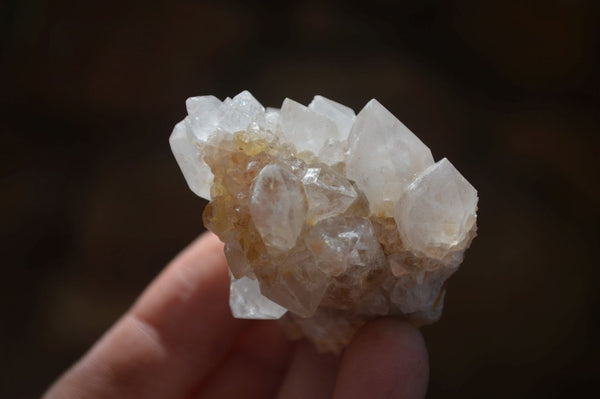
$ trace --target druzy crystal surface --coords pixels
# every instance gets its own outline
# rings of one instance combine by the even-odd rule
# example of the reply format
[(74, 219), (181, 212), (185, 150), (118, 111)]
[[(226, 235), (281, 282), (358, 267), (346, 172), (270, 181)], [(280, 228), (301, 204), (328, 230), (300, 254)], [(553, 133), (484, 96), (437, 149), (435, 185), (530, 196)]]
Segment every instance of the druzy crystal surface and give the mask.
[(170, 138), (171, 148), (189, 186), (193, 193), (210, 200), (203, 213), (204, 224), (223, 241), (231, 273), (230, 305), (235, 318), (279, 319), (290, 337), (308, 337), (321, 351), (339, 352), (366, 321), (385, 315), (395, 315), (419, 325), (435, 322), (441, 315), (446, 281), (457, 269), (476, 232), (477, 192), (445, 157), (436, 163), (428, 147), (374, 98), (356, 116), (353, 109), (318, 95), (307, 106), (286, 98), (280, 109), (263, 107), (249, 92), (245, 91), (223, 101), (211, 96), (191, 97), (186, 102), (188, 116), (176, 125)]

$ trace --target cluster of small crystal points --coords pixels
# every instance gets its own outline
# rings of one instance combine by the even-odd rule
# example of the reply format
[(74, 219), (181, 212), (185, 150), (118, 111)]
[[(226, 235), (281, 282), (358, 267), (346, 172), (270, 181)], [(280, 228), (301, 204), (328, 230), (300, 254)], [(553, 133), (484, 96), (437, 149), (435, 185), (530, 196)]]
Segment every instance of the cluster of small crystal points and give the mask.
[(356, 116), (352, 109), (318, 95), (307, 107), (289, 99), (284, 100), (281, 109), (264, 108), (248, 91), (222, 101), (212, 96), (191, 97), (186, 102), (188, 116), (176, 125), (170, 139), (171, 148), (189, 186), (194, 193), (209, 200), (203, 215), (205, 225), (225, 243), (225, 252), (231, 271), (230, 307), (235, 317), (255, 319), (280, 319), (290, 337), (307, 336), (321, 351), (339, 352), (366, 321), (384, 315), (396, 315), (419, 325), (434, 322), (440, 317), (444, 298), (444, 283), (457, 269), (476, 232), (477, 192), (446, 158), (435, 163), (428, 147), (376, 100), (371, 100)]

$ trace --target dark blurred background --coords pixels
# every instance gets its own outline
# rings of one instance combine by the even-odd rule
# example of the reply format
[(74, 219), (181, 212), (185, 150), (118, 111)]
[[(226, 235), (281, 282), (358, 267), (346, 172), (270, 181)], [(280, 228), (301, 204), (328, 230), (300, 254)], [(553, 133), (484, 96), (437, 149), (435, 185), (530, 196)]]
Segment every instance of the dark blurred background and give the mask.
[(285, 96), (306, 103), (317, 93), (359, 109), (371, 98), (377, 98), (430, 146), (436, 159), (447, 156), (480, 192), (479, 233), (462, 267), (450, 283), (442, 321), (423, 329), (431, 355), (430, 398), (578, 397), (589, 393), (600, 378), (598, 265), (592, 257), (597, 247), (599, 214), (597, 169), (600, 119), (599, 4), (593, 1), (394, 1), (334, 2), (132, 1), (14, 0), (1, 2), (0, 116), (2, 181), (2, 272), (0, 291), (0, 398), (36, 397), (112, 324), (168, 261), (202, 230), (201, 213), (205, 203), (190, 192), (169, 149), (168, 138), (174, 124), (185, 116), (184, 100), (191, 95), (214, 94), (222, 99), (248, 88), (264, 105), (279, 106)]

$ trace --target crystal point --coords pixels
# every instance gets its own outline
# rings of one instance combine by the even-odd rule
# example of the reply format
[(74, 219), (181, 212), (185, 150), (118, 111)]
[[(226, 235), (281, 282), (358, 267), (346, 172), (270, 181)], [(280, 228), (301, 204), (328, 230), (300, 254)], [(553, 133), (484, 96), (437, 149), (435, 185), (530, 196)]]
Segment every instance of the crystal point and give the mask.
[(234, 317), (242, 319), (279, 319), (284, 315), (287, 309), (273, 302), (261, 294), (259, 284), (257, 280), (245, 276), (240, 279), (236, 279), (232, 278), (230, 286), (230, 306)]
[(359, 188), (364, 191), (369, 201), (372, 213), (392, 216), (393, 206), (414, 178), (429, 166), (433, 164), (433, 158), (428, 147), (419, 140), (416, 136), (382, 105), (378, 101), (373, 99), (358, 114), (352, 128), (349, 139), (349, 155), (347, 163), (347, 176), (356, 182)]
[(280, 117), (281, 127), (284, 135), (287, 140), (296, 147), (297, 151), (310, 151), (317, 155), (326, 143), (328, 139), (339, 139), (340, 135), (334, 122), (330, 119), (292, 100), (286, 98), (282, 105)]
[(356, 200), (358, 196), (354, 188), (345, 178), (326, 166), (316, 167), (312, 167), (307, 169), (302, 181), (308, 202), (308, 211), (307, 215), (309, 224), (313, 225), (319, 221), (325, 219), (341, 214), (346, 211), (351, 204)]
[(223, 130), (230, 133), (246, 130), (249, 125), (258, 114), (263, 113), (264, 115), (264, 107), (247, 91), (243, 91), (227, 102), (223, 104), (220, 110), (219, 121), (219, 127)]
[(335, 123), (338, 131), (338, 140), (347, 140), (355, 118), (355, 112), (350, 108), (334, 101), (328, 99), (322, 96), (316, 95), (307, 108), (329, 119)]
[(263, 168), (256, 178), (252, 189), (250, 203), (250, 214), (255, 225), (266, 244), (276, 250), (288, 250), (294, 247), (300, 233), (306, 217), (306, 201), (300, 180), (290, 171), (277, 164), (269, 164)]
[(467, 239), (476, 221), (477, 193), (473, 187), (456, 169), (445, 157), (430, 167), (410, 185), (396, 207), (395, 218), (403, 241), (409, 249), (423, 253), (432, 258), (441, 259)]
[(189, 187), (196, 195), (209, 200), (211, 199), (210, 190), (213, 180), (213, 175), (207, 164), (203, 161), (202, 156), (197, 147), (189, 139), (189, 131), (188, 127), (189, 119), (187, 119), (178, 123), (175, 127), (169, 139), (171, 149)]
[(190, 136), (190, 140), (198, 142), (203, 142), (207, 140), (210, 134), (216, 131), (219, 125), (219, 113), (223, 103), (214, 96), (199, 96), (197, 97), (191, 97), (186, 100), (186, 106), (191, 127)]
[(375, 235), (374, 230), (368, 218), (354, 217), (337, 217), (323, 220), (311, 229), (305, 239), (306, 244), (317, 258), (319, 266), (324, 272), (330, 275), (337, 276), (355, 266), (367, 270), (377, 264), (383, 262), (384, 255), (380, 245)]

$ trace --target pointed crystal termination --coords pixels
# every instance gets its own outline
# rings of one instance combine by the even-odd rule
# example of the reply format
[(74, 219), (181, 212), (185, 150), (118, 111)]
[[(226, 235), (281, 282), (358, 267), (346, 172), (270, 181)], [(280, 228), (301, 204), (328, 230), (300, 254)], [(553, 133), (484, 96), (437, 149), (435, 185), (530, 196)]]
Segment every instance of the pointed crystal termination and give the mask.
[[(371, 223), (368, 218), (354, 217), (338, 217), (325, 219), (312, 228), (305, 239), (307, 246), (316, 256), (321, 270), (333, 276), (338, 276), (355, 266), (358, 273), (353, 273), (359, 275), (375, 266), (384, 262), (384, 254), (375, 234)], [(352, 278), (351, 273), (346, 273), (344, 278)]]
[(247, 277), (243, 277), (239, 279), (232, 278), (230, 288), (230, 307), (235, 318), (244, 319), (280, 319), (287, 311), (287, 309), (270, 300), (261, 294), (258, 281)]
[(264, 108), (248, 91), (222, 101), (212, 96), (191, 97), (186, 102), (188, 116), (175, 126), (169, 141), (176, 159), (191, 190), (210, 201), (203, 214), (204, 224), (225, 242), (225, 254), (231, 270), (230, 307), (235, 318), (278, 319), (290, 336), (306, 336), (320, 351), (339, 352), (365, 322), (383, 315), (393, 315), (407, 320), (418, 326), (436, 321), (442, 313), (446, 281), (456, 271), (476, 233), (477, 192), (445, 157), (435, 164), (430, 150), (407, 128), (376, 100), (371, 100), (356, 117), (351, 108), (317, 95), (307, 107), (289, 99), (284, 100), (281, 109)]
[(191, 97), (186, 100), (186, 106), (191, 127), (189, 134), (190, 135), (189, 139), (199, 142), (206, 141), (210, 135), (219, 127), (219, 114), (222, 104), (220, 100), (213, 96), (199, 96), (197, 97)]
[(255, 270), (263, 294), (272, 300), (299, 316), (305, 318), (310, 317), (314, 314), (321, 302), (329, 283), (329, 278), (318, 266), (312, 253), (301, 244), (283, 256), (273, 258), (273, 265), (263, 265)]
[(428, 257), (436, 259), (442, 259), (451, 251), (457, 249), (464, 249), (465, 241), (468, 237), (476, 222), (477, 192), (473, 187), (454, 167), (447, 159), (444, 158), (430, 167), (409, 186), (395, 210), (395, 219), (405, 246), (411, 251), (422, 253)]
[(250, 202), (250, 214), (255, 225), (268, 248), (272, 248), (276, 251), (285, 251), (294, 247), (304, 224), (306, 216), (306, 202), (300, 180), (291, 172), (276, 164), (269, 164), (263, 168), (256, 178), (252, 190)]
[(175, 127), (169, 139), (171, 149), (188, 185), (192, 192), (199, 196), (210, 200), (210, 190), (213, 180), (213, 175), (210, 169), (202, 159), (197, 147), (192, 144), (189, 139), (189, 130), (187, 126), (188, 118), (178, 123)]
[(340, 134), (336, 125), (332, 120), (292, 100), (286, 98), (282, 104), (281, 113), (281, 125), (283, 133), (288, 141), (295, 146), (298, 151), (309, 151), (318, 154), (329, 138), (336, 139), (341, 139)]
[(350, 108), (321, 96), (316, 95), (308, 107), (309, 109), (329, 119), (334, 122), (338, 130), (339, 140), (346, 140), (351, 130), (355, 117), (354, 111)]
[(347, 140), (355, 118), (355, 114), (352, 109), (322, 96), (315, 96), (308, 108), (316, 113), (325, 117), (332, 121), (337, 126), (337, 135), (327, 138), (317, 154), (321, 161), (328, 165), (333, 165), (340, 162), (345, 162), (347, 155)]
[(219, 123), (219, 127), (223, 130), (227, 132), (233, 133), (246, 130), (255, 117), (259, 114), (264, 114), (265, 110), (263, 106), (247, 91), (243, 91), (224, 106), (220, 108)]
[(358, 195), (352, 185), (345, 178), (326, 166), (312, 167), (307, 169), (302, 181), (308, 201), (308, 207), (307, 220), (309, 224), (314, 225), (320, 220), (327, 219), (345, 212), (356, 199)]
[(352, 128), (349, 139), (349, 157), (347, 163), (347, 177), (357, 182), (358, 186), (367, 196), (373, 213), (388, 216), (392, 216), (394, 204), (414, 178), (429, 166), (433, 164), (433, 158), (429, 149), (405, 126), (382, 105), (377, 100), (371, 100), (361, 111), (357, 116)]

